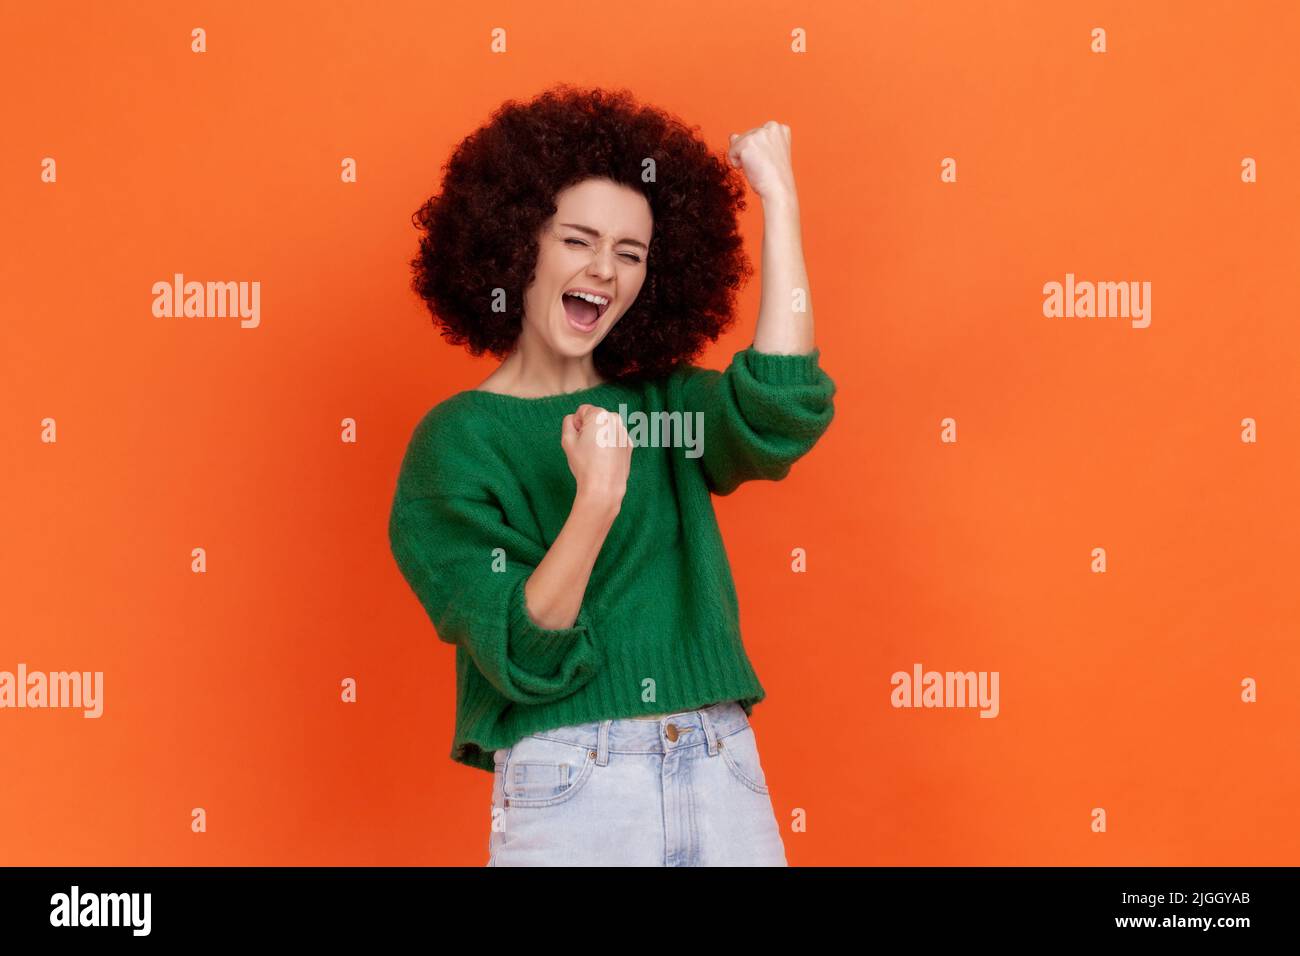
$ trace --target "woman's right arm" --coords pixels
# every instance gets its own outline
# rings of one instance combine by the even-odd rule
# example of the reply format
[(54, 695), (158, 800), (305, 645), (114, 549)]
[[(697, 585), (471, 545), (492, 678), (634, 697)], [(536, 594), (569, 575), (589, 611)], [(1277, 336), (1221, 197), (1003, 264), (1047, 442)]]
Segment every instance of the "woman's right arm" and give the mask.
[(616, 500), (607, 495), (585, 493), (579, 488), (565, 524), (543, 559), (524, 585), (529, 616), (538, 627), (549, 629), (568, 629), (576, 621), (595, 562), (621, 505), (621, 497)]
[(632, 447), (618, 414), (585, 404), (563, 420), (561, 441), (578, 487), (567, 520), (541, 562), (525, 584), (526, 605), (530, 618), (539, 627), (549, 629), (571, 628), (577, 619), (594, 564), (621, 506), (630, 469)]
[[(630, 442), (621, 447), (599, 441), (602, 430), (593, 420), (601, 410), (586, 406), (565, 420), (561, 441), (576, 479), (576, 492), (568, 518), (549, 548), (508, 523), (494, 495), (472, 485), (451, 487), (441, 479), (459, 473), (453, 461), (431, 470), (425, 460), (430, 448), (456, 448), (460, 436), (422, 429), (403, 468), (411, 482), (400, 481), (389, 520), (389, 540), (399, 568), (426, 611), (440, 640), (464, 648), (483, 677), (505, 698), (526, 705), (543, 704), (569, 696), (591, 679), (604, 665), (603, 647), (582, 604), (593, 565), (621, 504), (631, 453)], [(544, 627), (536, 620), (571, 622), (567, 627)]]

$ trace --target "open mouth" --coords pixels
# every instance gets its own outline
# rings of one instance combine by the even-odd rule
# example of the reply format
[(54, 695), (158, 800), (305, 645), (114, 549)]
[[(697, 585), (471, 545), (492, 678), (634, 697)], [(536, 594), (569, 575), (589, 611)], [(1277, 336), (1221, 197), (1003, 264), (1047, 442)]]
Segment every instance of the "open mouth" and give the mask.
[(607, 296), (583, 288), (565, 291), (562, 296), (563, 307), (570, 324), (579, 330), (585, 332), (593, 330), (599, 320), (608, 308), (612, 300)]

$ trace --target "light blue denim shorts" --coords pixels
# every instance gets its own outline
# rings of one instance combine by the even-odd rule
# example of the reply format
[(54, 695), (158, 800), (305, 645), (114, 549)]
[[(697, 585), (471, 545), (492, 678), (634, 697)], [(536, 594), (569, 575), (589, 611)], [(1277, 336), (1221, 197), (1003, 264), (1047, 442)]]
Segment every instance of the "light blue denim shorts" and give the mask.
[(538, 732), (495, 752), (489, 866), (787, 866), (784, 848), (750, 722), (739, 702), (727, 701), (654, 719), (634, 718), (603, 720)]

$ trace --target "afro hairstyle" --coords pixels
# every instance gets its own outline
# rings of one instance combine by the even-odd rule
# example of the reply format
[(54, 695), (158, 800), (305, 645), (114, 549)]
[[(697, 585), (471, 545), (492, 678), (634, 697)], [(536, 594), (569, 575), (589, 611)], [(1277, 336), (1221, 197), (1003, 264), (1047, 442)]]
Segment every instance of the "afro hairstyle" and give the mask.
[[(596, 347), (592, 360), (603, 378), (622, 380), (660, 378), (693, 359), (734, 322), (735, 295), (753, 273), (738, 230), (737, 213), (745, 208), (745, 179), (679, 120), (656, 108), (637, 104), (627, 90), (582, 89), (559, 83), (525, 104), (509, 99), (480, 127), (458, 144), (443, 169), (442, 191), (425, 202), (411, 217), (420, 230), (419, 253), (411, 260), (413, 288), (426, 304), (444, 338), (477, 356), (486, 352), (504, 358), (513, 351), (522, 327), (524, 292), (535, 276), (540, 228), (557, 212), (555, 198), (564, 189), (594, 176), (634, 189), (647, 199), (654, 221), (646, 277), (637, 299)], [(491, 310), (495, 289), (505, 290), (506, 311)], [(646, 168), (655, 170), (650, 182), (642, 178)]]

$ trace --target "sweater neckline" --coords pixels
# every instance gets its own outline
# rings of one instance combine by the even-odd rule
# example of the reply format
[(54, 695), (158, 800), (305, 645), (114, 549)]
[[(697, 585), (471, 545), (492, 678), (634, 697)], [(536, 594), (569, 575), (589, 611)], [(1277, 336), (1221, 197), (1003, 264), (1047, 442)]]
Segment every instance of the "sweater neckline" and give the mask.
[(535, 397), (518, 396), (479, 389), (469, 389), (462, 393), (479, 401), (504, 405), (513, 405), (519, 408), (543, 408), (551, 406), (566, 406), (578, 400), (590, 401), (594, 399), (626, 394), (627, 387), (616, 380), (609, 380), (602, 383), (576, 390)]
[(475, 389), (466, 390), (460, 393), (461, 400), (467, 407), (516, 425), (552, 425), (556, 418), (574, 412), (580, 404), (591, 404), (618, 413), (620, 403), (633, 406), (638, 403), (637, 394), (631, 387), (616, 380), (610, 380), (599, 384), (572, 391), (537, 397), (524, 397)]

